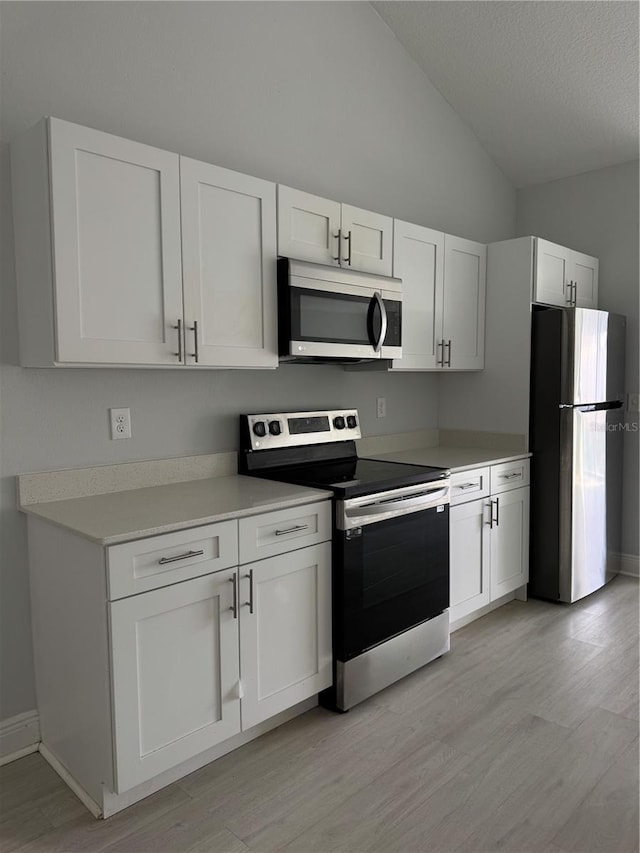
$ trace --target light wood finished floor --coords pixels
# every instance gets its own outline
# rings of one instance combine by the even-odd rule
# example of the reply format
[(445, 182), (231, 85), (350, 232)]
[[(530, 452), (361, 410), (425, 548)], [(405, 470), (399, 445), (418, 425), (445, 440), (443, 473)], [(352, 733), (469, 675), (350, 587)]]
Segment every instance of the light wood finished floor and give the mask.
[(342, 716), (317, 708), (104, 822), (94, 820), (37, 753), (1, 769), (1, 853), (71, 851), (238, 853), (242, 851), (402, 851), (544, 851), (548, 853), (638, 851), (638, 582), (621, 576), (605, 589), (568, 608), (537, 601), (513, 602), (454, 634), (451, 653)]

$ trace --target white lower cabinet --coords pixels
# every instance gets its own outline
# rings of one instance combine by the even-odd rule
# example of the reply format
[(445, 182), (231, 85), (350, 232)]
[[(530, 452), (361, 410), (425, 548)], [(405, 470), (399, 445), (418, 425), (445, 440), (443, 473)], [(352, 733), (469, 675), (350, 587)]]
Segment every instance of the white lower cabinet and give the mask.
[(331, 501), (315, 501), (105, 546), (38, 518), (28, 518), (35, 665), (43, 752), (68, 783), (96, 813), (112, 814), (311, 706), (314, 696), (332, 683), (331, 610)]
[(489, 603), (490, 587), (489, 569), (491, 552), (489, 530), (485, 523), (488, 516), (487, 500), (479, 499), (457, 506), (452, 506), (450, 510), (450, 618), (452, 622), (466, 616)]
[(110, 607), (116, 791), (126, 791), (240, 732), (239, 665), (239, 634), (232, 608), (236, 569), (223, 571), (113, 602)]
[[(450, 511), (450, 621), (454, 623), (526, 584), (528, 580), (529, 540), (529, 460), (524, 459), (492, 466), (490, 470), (491, 494), (478, 499), (471, 490), (471, 486), (480, 483), (480, 488), (487, 488), (487, 468), (452, 475), (452, 505)], [(468, 485), (470, 490), (465, 494), (464, 487)]]
[(241, 703), (242, 727), (247, 729), (330, 686), (332, 682), (331, 616), (331, 545), (327, 542), (240, 567), (240, 666), (243, 699)]
[[(201, 555), (213, 533), (219, 537), (218, 553), (221, 558), (255, 552), (254, 538), (275, 525), (282, 535), (271, 548), (281, 551), (275, 556), (174, 583), (170, 571), (152, 576), (155, 585), (170, 584), (109, 603), (113, 695), (115, 779), (116, 793), (121, 793), (262, 722), (329, 687), (332, 681), (331, 604), (330, 502), (321, 502), (231, 521), (160, 536), (158, 545), (145, 539), (109, 548), (109, 568), (127, 566), (131, 574), (148, 553), (165, 569), (183, 565), (190, 574), (198, 571), (197, 553)], [(240, 539), (239, 547), (228, 544), (229, 524)], [(132, 563), (130, 551), (139, 555)]]
[(490, 599), (494, 600), (524, 585), (528, 580), (529, 536), (529, 486), (502, 493), (492, 499), (492, 516), (490, 532), (491, 542), (491, 568)]

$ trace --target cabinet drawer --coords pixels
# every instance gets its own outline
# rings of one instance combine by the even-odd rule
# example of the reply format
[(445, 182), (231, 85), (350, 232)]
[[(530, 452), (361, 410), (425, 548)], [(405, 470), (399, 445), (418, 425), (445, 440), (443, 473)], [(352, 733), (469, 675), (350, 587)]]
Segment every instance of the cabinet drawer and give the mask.
[(489, 495), (490, 483), (490, 471), (489, 467), (485, 467), (451, 474), (450, 501), (451, 505), (459, 504)]
[(110, 601), (214, 572), (238, 565), (237, 520), (230, 520), (209, 525), (184, 530), (112, 546), (107, 549), (107, 569)]
[(244, 564), (329, 540), (331, 536), (331, 501), (324, 501), (311, 504), (289, 508), (285, 510), (239, 519), (239, 563)]
[(495, 494), (528, 485), (530, 481), (530, 467), (529, 458), (491, 466), (491, 494)]

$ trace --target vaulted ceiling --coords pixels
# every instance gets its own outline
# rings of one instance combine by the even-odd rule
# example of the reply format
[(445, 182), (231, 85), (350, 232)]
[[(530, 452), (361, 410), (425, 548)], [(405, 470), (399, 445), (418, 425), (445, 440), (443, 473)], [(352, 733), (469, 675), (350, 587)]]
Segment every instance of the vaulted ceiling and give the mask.
[(631, 0), (502, 0), (447, 0), (386, 0), (371, 4), (442, 95), (471, 128), (494, 161), (517, 187), (524, 187), (638, 158), (638, 3)]

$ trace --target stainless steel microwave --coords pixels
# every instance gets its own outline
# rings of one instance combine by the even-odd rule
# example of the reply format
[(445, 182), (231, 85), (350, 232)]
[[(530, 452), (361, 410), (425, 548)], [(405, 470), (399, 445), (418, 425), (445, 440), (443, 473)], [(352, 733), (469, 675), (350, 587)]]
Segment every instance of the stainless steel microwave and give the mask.
[(400, 358), (402, 354), (401, 341), (402, 319), (402, 283), (400, 279), (369, 274), (353, 270), (326, 266), (281, 257), (278, 261), (278, 303), (279, 353), (281, 361), (334, 361), (345, 362)]

